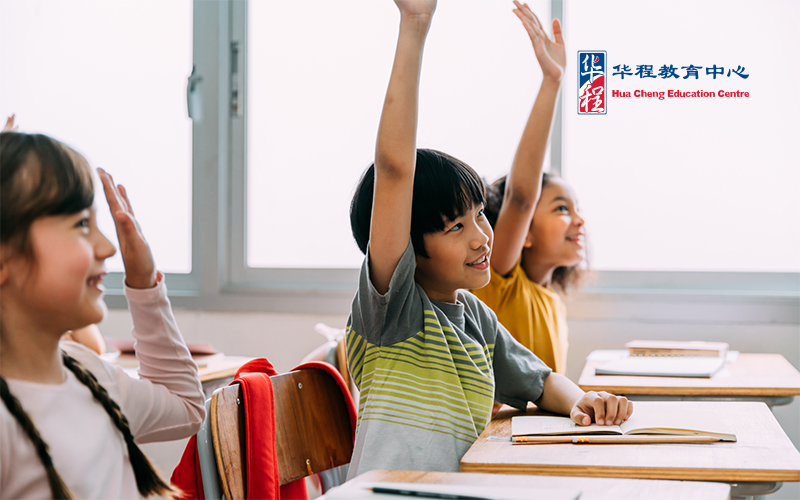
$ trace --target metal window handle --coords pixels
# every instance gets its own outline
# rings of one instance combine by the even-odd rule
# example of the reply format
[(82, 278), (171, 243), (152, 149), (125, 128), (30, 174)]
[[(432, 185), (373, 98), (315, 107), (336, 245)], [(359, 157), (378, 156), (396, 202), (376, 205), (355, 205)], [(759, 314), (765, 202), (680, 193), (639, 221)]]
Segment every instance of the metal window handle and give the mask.
[(243, 117), (241, 104), (242, 98), (242, 78), (240, 78), (240, 59), (243, 55), (238, 41), (232, 41), (230, 47), (230, 111), (233, 117)]
[(199, 88), (199, 84), (203, 80), (202, 76), (196, 74), (196, 66), (193, 65), (192, 73), (187, 80), (187, 89), (186, 93), (187, 97), (187, 110), (189, 118), (195, 121), (200, 121), (202, 118), (202, 109)]

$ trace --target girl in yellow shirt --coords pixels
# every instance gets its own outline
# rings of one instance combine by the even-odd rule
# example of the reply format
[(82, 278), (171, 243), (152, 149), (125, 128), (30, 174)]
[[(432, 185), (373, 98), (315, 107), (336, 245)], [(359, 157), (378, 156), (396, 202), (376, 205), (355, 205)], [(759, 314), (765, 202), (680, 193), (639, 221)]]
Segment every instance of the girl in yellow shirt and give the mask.
[(494, 244), (491, 256), (491, 280), (488, 286), (472, 292), (495, 311), (500, 321), (518, 341), (530, 349), (553, 370), (562, 374), (566, 371), (567, 337), (566, 310), (560, 297), (554, 290), (562, 292), (576, 284), (580, 275), (579, 265), (584, 258), (584, 221), (578, 214), (574, 192), (561, 178), (542, 173), (542, 166), (566, 58), (560, 22), (553, 20), (553, 40), (549, 39), (538, 19), (528, 6), (516, 3), (515, 11), (529, 33), (538, 62), (543, 72), (543, 80), (517, 150), (509, 175), (498, 180), (488, 188), (486, 214), (494, 229)]

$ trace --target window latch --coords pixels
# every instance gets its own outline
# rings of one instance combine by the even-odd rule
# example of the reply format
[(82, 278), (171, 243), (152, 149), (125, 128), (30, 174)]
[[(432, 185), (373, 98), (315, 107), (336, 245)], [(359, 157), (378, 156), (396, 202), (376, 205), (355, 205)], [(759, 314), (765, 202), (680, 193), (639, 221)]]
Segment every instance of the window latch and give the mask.
[(231, 79), (230, 108), (232, 116), (238, 117), (242, 117), (241, 97), (242, 99), (241, 84), (241, 80), (239, 77), (239, 71), (240, 63), (239, 59), (240, 55), (239, 41), (231, 41), (231, 51), (230, 55), (231, 61)]
[(202, 116), (202, 111), (200, 94), (199, 89), (199, 83), (202, 82), (202, 76), (196, 74), (196, 66), (193, 65), (192, 72), (187, 81), (187, 89), (186, 93), (187, 97), (187, 110), (189, 118), (195, 121), (200, 121)]

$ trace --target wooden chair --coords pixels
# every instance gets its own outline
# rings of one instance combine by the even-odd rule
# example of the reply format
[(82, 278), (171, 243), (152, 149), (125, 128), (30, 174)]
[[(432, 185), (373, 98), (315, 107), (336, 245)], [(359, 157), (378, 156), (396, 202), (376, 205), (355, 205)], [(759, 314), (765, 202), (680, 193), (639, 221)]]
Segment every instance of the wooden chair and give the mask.
[[(349, 463), (353, 449), (353, 432), (344, 396), (333, 378), (321, 369), (304, 369), (271, 377), (275, 403), (276, 444), (279, 478), (281, 485), (336, 467)], [(219, 390), (212, 396), (210, 407), (212, 433), (222, 492), (227, 500), (246, 499), (244, 488), (246, 468), (244, 463), (246, 442), (244, 422), (245, 409), (240, 386), (234, 385)]]
[(342, 337), (337, 340), (336, 353), (337, 363), (336, 365), (347, 387), (352, 389), (351, 381), (348, 364), (347, 365), (346, 346), (344, 337)]

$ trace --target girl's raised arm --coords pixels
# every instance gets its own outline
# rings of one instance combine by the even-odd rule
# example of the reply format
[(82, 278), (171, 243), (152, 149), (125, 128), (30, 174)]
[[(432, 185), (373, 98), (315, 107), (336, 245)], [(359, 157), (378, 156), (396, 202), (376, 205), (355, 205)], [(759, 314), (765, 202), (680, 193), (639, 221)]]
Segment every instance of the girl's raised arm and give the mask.
[(132, 379), (119, 370), (109, 372), (119, 390), (119, 404), (126, 416), (131, 433), (140, 442), (162, 441), (187, 437), (198, 431), (205, 415), (203, 394), (197, 368), (181, 335), (170, 306), (162, 275), (157, 271), (152, 253), (136, 218), (125, 188), (116, 184), (111, 176), (102, 169), (97, 169), (115, 225), (125, 269), (126, 295), (131, 313), (140, 379)]
[(373, 285), (380, 294), (386, 293), (393, 273), (410, 239), (412, 201), (416, 154), (416, 135), (419, 85), (423, 48), (432, 17), (436, 7), (436, 0), (395, 0), (401, 15), (400, 27), (395, 57), (378, 130), (375, 158), (375, 183), (370, 230), (369, 252), (370, 272)]
[(519, 17), (530, 37), (538, 61), (543, 73), (543, 80), (521, 139), (507, 180), (502, 205), (494, 228), (495, 234), (491, 263), (494, 270), (504, 276), (512, 271), (524, 246), (541, 190), (542, 166), (566, 59), (565, 48), (559, 20), (553, 20), (554, 41), (549, 39), (537, 17), (526, 4), (521, 4), (515, 0), (515, 14)]

